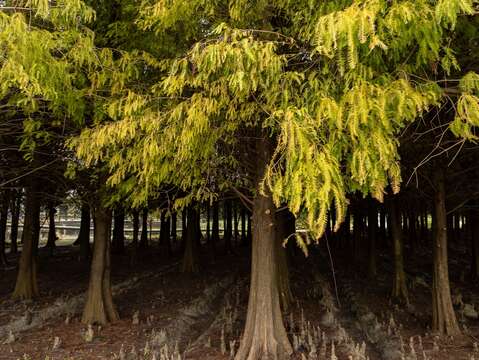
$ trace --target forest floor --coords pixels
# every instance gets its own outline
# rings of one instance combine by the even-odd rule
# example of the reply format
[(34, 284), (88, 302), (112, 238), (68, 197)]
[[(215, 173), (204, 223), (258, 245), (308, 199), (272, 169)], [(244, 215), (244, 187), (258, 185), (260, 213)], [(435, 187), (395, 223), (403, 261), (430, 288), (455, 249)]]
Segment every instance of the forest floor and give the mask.
[[(114, 299), (122, 320), (103, 327), (93, 326), (90, 330), (80, 322), (83, 297), (88, 285), (89, 266), (77, 260), (77, 248), (60, 246), (51, 257), (45, 250), (41, 251), (38, 272), (41, 297), (33, 302), (14, 302), (9, 298), (15, 282), (16, 271), (14, 266), (4, 271), (0, 279), (0, 359), (64, 360), (97, 359), (175, 359), (230, 359), (237, 350), (245, 319), (248, 296), (249, 258), (248, 249), (236, 248), (234, 254), (212, 256), (210, 249), (202, 249), (200, 273), (192, 275), (179, 273), (179, 258), (164, 259), (155, 243), (150, 250), (138, 257), (142, 260), (131, 266), (128, 255), (113, 255), (112, 275)], [(460, 303), (457, 314), (465, 335), (453, 339), (437, 337), (428, 330), (430, 319), (430, 255), (418, 248), (407, 265), (410, 290), (410, 306), (391, 303), (389, 296), (392, 274), (392, 264), (388, 262), (387, 249), (379, 256), (377, 277), (372, 281), (362, 271), (366, 266), (359, 264), (353, 270), (347, 257), (335, 257), (334, 278), (328, 251), (322, 246), (305, 259), (302, 255), (294, 257), (291, 269), (291, 285), (295, 300), (283, 318), (295, 350), (292, 359), (337, 359), (341, 360), (448, 359), (479, 359), (479, 320), (466, 317)], [(479, 289), (466, 280), (463, 271), (468, 265), (462, 249), (451, 249), (451, 279), (454, 298), (479, 308)], [(16, 258), (10, 257), (11, 264), (16, 264)]]

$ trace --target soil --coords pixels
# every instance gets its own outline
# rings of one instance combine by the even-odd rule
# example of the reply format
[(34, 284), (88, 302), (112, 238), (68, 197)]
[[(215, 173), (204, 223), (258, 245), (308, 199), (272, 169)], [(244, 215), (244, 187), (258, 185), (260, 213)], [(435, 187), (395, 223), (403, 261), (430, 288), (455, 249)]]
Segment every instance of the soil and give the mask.
[[(213, 256), (205, 244), (201, 250), (201, 271), (197, 274), (181, 274), (179, 257), (164, 259), (156, 243), (150, 249), (138, 255), (138, 264), (131, 266), (128, 254), (113, 255), (112, 278), (114, 286), (114, 298), (122, 320), (101, 328), (93, 326), (93, 340), (87, 342), (87, 327), (80, 322), (81, 305), (72, 311), (61, 311), (25, 331), (17, 330), (13, 333), (16, 340), (9, 342), (7, 334), (0, 342), (0, 359), (153, 359), (229, 359), (238, 348), (246, 313), (249, 279), (249, 249), (236, 246), (233, 254)], [(290, 339), (295, 349), (292, 359), (367, 359), (373, 360), (414, 359), (467, 359), (478, 358), (479, 321), (462, 316), (459, 307), (456, 311), (465, 335), (455, 338), (439, 338), (430, 332), (430, 278), (432, 257), (426, 246), (415, 249), (415, 253), (406, 253), (406, 267), (410, 290), (410, 306), (392, 303), (389, 296), (392, 282), (392, 267), (388, 247), (380, 249), (377, 278), (367, 279), (365, 264), (357, 264), (352, 270), (346, 251), (332, 247), (336, 283), (332, 275), (330, 258), (324, 243), (312, 247), (309, 258), (297, 255), (292, 258), (291, 283), (295, 301), (284, 317)], [(80, 302), (88, 284), (89, 266), (78, 260), (78, 247), (63, 246), (57, 248), (51, 256), (46, 249), (40, 249), (38, 280), (42, 295), (33, 302), (14, 302), (9, 297), (15, 283), (16, 269), (14, 265), (4, 271), (0, 280), (0, 328), (7, 329), (13, 321), (30, 316), (36, 319), (60, 302), (78, 298)], [(451, 287), (454, 294), (462, 294), (462, 300), (479, 308), (479, 287), (463, 276), (468, 263), (464, 247), (450, 248)], [(18, 259), (14, 256), (9, 256), (10, 264), (15, 264)]]

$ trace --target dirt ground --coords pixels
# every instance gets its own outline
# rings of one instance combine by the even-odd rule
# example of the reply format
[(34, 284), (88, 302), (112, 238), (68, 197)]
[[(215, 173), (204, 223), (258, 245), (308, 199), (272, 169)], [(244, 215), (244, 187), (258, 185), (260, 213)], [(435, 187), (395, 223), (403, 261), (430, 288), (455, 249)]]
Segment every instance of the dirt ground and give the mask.
[[(95, 326), (90, 329), (80, 322), (83, 295), (88, 283), (88, 264), (78, 261), (77, 247), (59, 247), (53, 255), (40, 250), (39, 277), (41, 297), (32, 302), (13, 302), (9, 297), (15, 282), (17, 258), (9, 257), (11, 267), (4, 271), (0, 280), (0, 344), (0, 359), (73, 359), (229, 359), (237, 351), (246, 314), (249, 276), (249, 249), (236, 247), (234, 254), (213, 256), (210, 248), (202, 248), (200, 273), (192, 275), (179, 273), (179, 257), (165, 259), (153, 243), (151, 249), (139, 255), (139, 260), (133, 267), (127, 254), (113, 256), (113, 293), (122, 320), (102, 328)], [(410, 306), (391, 303), (389, 298), (392, 270), (387, 248), (381, 249), (378, 264), (378, 277), (369, 280), (365, 275), (366, 265), (348, 266), (348, 259), (340, 249), (333, 249), (334, 268), (324, 245), (313, 248), (307, 260), (302, 255), (292, 258), (291, 285), (296, 300), (283, 316), (294, 349), (293, 359), (378, 359), (479, 359), (479, 320), (467, 318), (458, 307), (458, 317), (465, 334), (457, 338), (440, 338), (430, 333), (430, 255), (424, 249), (416, 249), (416, 254), (406, 257), (410, 291)], [(467, 259), (462, 249), (451, 249), (451, 277), (453, 294), (478, 309), (479, 289), (460, 272), (467, 267)]]

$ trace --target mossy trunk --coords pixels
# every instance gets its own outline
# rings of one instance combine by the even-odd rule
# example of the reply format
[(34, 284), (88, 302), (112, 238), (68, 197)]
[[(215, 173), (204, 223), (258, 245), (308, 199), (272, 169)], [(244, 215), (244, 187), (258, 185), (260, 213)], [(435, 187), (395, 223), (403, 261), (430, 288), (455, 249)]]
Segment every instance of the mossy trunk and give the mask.
[(433, 250), (434, 262), (432, 294), (432, 311), (433, 317), (432, 326), (432, 330), (441, 334), (452, 335), (459, 335), (460, 331), (452, 304), (448, 270), (447, 235), (447, 217), (445, 200), (446, 196), (445, 191), (445, 179), (443, 169), (437, 169), (434, 175), (434, 184), (435, 188), (434, 195), (434, 235)]
[(111, 288), (111, 281), (110, 277), (111, 269), (110, 253), (111, 211), (101, 206), (94, 208), (94, 236), (93, 257), (91, 267), (90, 278), (86, 301), (82, 317), (82, 322), (86, 324), (105, 324), (120, 319), (113, 303)]
[(139, 248), (144, 249), (148, 248), (148, 210), (146, 207), (142, 212), (142, 227), (140, 240), (139, 244)]
[(18, 229), (20, 214), (21, 201), (22, 197), (21, 192), (12, 198), (11, 211), (11, 220), (10, 243), (10, 253), (15, 255), (18, 251)]
[(394, 273), (392, 291), (392, 298), (400, 302), (409, 303), (408, 296), (408, 292), (404, 267), (404, 260), (403, 238), (401, 223), (398, 200), (397, 196), (389, 203), (389, 224), (391, 229), (391, 233), (393, 245)]
[(26, 189), (24, 225), (22, 234), (23, 242), (22, 252), (20, 257), (19, 268), (15, 288), (12, 297), (15, 299), (31, 299), (39, 295), (38, 294), (36, 260), (36, 248), (38, 245), (40, 230), (40, 205), (36, 189), (31, 186)]
[(235, 360), (280, 359), (289, 358), (292, 350), (283, 322), (280, 306), (280, 297), (278, 287), (278, 276), (277, 255), (278, 241), (275, 224), (275, 208), (270, 191), (266, 188), (263, 194), (259, 189), (259, 184), (272, 155), (272, 147), (268, 140), (264, 139), (259, 143), (257, 163), (260, 170), (256, 180), (258, 185), (253, 207), (253, 227), (252, 258), (251, 279), (246, 324), (239, 348)]
[(196, 237), (199, 236), (197, 230), (197, 211), (192, 207), (187, 208), (187, 220), (185, 238), (184, 250), (184, 254), (182, 264), (181, 271), (185, 273), (194, 273), (199, 271), (198, 261), (197, 256), (197, 241)]

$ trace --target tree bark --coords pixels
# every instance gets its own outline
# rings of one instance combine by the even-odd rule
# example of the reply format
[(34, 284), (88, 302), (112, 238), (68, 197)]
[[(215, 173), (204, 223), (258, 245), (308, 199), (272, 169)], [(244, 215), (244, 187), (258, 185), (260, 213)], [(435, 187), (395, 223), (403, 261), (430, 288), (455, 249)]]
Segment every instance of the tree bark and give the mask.
[(443, 169), (437, 169), (434, 175), (434, 216), (433, 221), (434, 229), (433, 256), (434, 256), (432, 296), (432, 311), (433, 317), (432, 326), (432, 330), (441, 334), (452, 335), (459, 335), (460, 331), (452, 304), (449, 279), (448, 268), (447, 239), (447, 220), (445, 200), (445, 181)]
[(198, 236), (197, 229), (197, 212), (194, 208), (190, 206), (187, 210), (187, 219), (185, 239), (185, 244), (184, 253), (181, 271), (185, 273), (194, 273), (199, 271), (197, 256), (197, 241), (196, 237)]
[(392, 292), (392, 298), (396, 300), (407, 304), (409, 303), (408, 296), (408, 291), (406, 281), (406, 277), (404, 269), (404, 249), (402, 235), (401, 219), (399, 209), (399, 201), (397, 195), (390, 201), (390, 212), (389, 216), (393, 246), (394, 268), (394, 274)]
[(262, 139), (258, 147), (258, 156), (257, 163), (260, 170), (256, 181), (258, 185), (253, 206), (253, 223), (252, 264), (250, 290), (246, 323), (239, 350), (236, 356), (235, 360), (280, 359), (288, 358), (292, 351), (282, 319), (278, 286), (277, 261), (276, 257), (278, 244), (275, 223), (275, 208), (269, 188), (262, 195), (259, 184), (264, 176), (265, 169), (272, 155), (272, 147), (268, 139)]
[(21, 201), (22, 197), (21, 192), (12, 198), (11, 213), (11, 218), (12, 218), (11, 222), (10, 241), (11, 245), (10, 246), (10, 253), (15, 255), (18, 251), (18, 229), (20, 214)]
[(25, 214), (23, 232), (22, 236), (23, 240), (23, 245), (15, 288), (12, 297), (16, 299), (31, 299), (39, 295), (38, 294), (36, 260), (36, 247), (38, 245), (40, 230), (40, 204), (36, 190), (31, 186), (26, 189)]
[(101, 206), (94, 208), (94, 242), (93, 257), (91, 266), (90, 279), (87, 297), (82, 317), (82, 322), (86, 324), (99, 324), (103, 325), (110, 322), (120, 319), (113, 303), (111, 288), (111, 281), (110, 277), (111, 267), (110, 253), (111, 211)]
[(210, 212), (211, 214), (210, 207), (210, 203), (208, 202), (205, 207), (206, 215), (206, 236), (205, 234), (206, 243), (209, 244), (211, 235), (210, 229), (211, 231), (210, 216)]
[(10, 195), (7, 189), (3, 194), (1, 198), (2, 202), (0, 208), (0, 265), (4, 267), (8, 266), (5, 250), (6, 246), (6, 234), (7, 228), (8, 212), (10, 199)]

